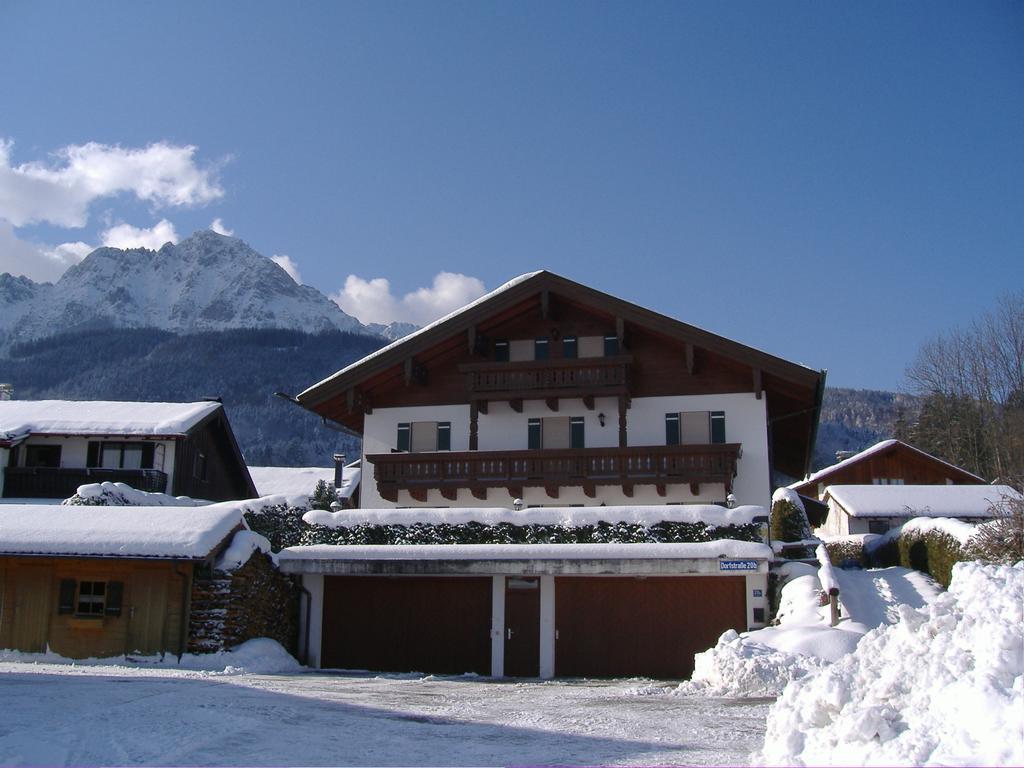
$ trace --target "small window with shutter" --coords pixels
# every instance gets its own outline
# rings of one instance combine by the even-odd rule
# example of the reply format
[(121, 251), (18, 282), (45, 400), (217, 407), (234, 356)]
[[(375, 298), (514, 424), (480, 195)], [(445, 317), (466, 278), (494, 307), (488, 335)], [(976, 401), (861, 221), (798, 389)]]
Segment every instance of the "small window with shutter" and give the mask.
[(542, 444), (542, 436), (541, 419), (537, 418), (530, 418), (528, 421), (528, 449), (533, 450), (540, 449)]
[(436, 451), (451, 451), (451, 426), (450, 422), (437, 422), (437, 438)]
[(680, 445), (680, 440), (679, 413), (667, 413), (665, 417), (666, 445)]
[(103, 616), (105, 611), (106, 582), (96, 581), (80, 581), (78, 587), (78, 595), (76, 605), (75, 614), (82, 616)]
[(722, 444), (726, 443), (725, 415), (724, 411), (712, 411), (710, 414), (710, 423), (711, 443), (716, 444)]
[(584, 417), (572, 417), (570, 421), (571, 437), (571, 447), (574, 449), (580, 449), (585, 448)]

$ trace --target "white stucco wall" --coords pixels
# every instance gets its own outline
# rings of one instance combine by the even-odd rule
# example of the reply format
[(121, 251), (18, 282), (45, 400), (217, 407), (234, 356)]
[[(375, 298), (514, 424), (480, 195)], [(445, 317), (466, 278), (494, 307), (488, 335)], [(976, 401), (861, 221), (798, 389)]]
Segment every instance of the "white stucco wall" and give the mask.
[[(726, 415), (726, 442), (743, 445), (733, 489), (739, 503), (770, 506), (770, 494), (765, 399), (757, 400), (753, 393), (635, 398), (627, 412), (627, 444), (631, 446), (665, 445), (665, 414), (683, 411), (724, 411)], [(580, 399), (562, 399), (557, 412), (551, 411), (542, 400), (524, 401), (521, 414), (504, 402), (489, 403), (488, 413), (478, 415), (478, 451), (527, 449), (529, 418), (561, 417), (584, 417), (585, 447), (616, 447), (618, 443), (618, 406), (616, 398), (596, 398), (594, 410), (588, 410)], [(469, 450), (469, 404), (464, 405), (376, 408), (365, 417), (363, 447), (364, 470), (360, 504), (364, 509), (397, 506), (381, 498), (377, 490), (367, 455), (390, 452), (396, 447), (398, 423), (421, 421), (451, 421), (451, 450)], [(596, 498), (588, 498), (581, 488), (561, 488), (557, 499), (549, 497), (543, 488), (524, 488), (523, 500), (526, 505), (707, 503), (724, 501), (726, 494), (723, 484), (703, 484), (697, 496), (685, 485), (668, 485), (665, 498), (658, 495), (654, 486), (636, 485), (633, 497), (626, 497), (619, 486), (597, 486)], [(460, 490), (455, 501), (446, 500), (438, 491), (431, 491), (424, 505), (403, 492), (399, 492), (398, 506), (509, 506), (513, 498), (502, 488), (492, 488), (486, 501), (477, 499), (467, 490)], [(602, 412), (605, 417), (605, 426), (599, 425)]]

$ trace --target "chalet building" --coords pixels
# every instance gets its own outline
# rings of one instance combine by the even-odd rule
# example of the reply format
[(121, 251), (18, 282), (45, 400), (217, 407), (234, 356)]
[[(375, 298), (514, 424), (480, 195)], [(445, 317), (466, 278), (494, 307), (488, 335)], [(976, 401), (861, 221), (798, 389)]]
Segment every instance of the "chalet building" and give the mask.
[(252, 498), (257, 494), (220, 401), (184, 403), (89, 401), (32, 401), (0, 400), (0, 496), (6, 502), (16, 499), (63, 499), (74, 495), (80, 485), (109, 481), (125, 483), (136, 489), (217, 501)]
[[(479, 300), (336, 373), (296, 396), (300, 405), (362, 436), (360, 510), (334, 512), (336, 524), (439, 525), (526, 525), (585, 519), (591, 526), (683, 520), (748, 525), (767, 519), (773, 469), (798, 477), (807, 472), (824, 384), (824, 375), (543, 271), (519, 277)], [(313, 666), (520, 676), (689, 676), (695, 652), (710, 647), (724, 630), (765, 626), (769, 549), (763, 542), (722, 540), (646, 543), (367, 545), (291, 547), (279, 554), (282, 571), (301, 577), (306, 599), (301, 643)]]
[(298, 394), (299, 404), (363, 437), (361, 507), (511, 506), (519, 499), (526, 506), (725, 503), (730, 493), (742, 504), (770, 505), (772, 471), (798, 477), (807, 474), (826, 375), (621, 300), (543, 270), (522, 276), (447, 317), (368, 356)]
[(247, 545), (253, 534), (245, 529), (239, 506), (228, 504), (194, 507), (95, 507), (18, 504), (0, 506), (0, 648), (39, 653), (50, 651), (69, 658), (109, 657), (130, 654), (180, 654), (188, 650), (217, 650), (256, 636), (273, 636), (290, 646), (287, 632), (294, 630), (294, 618), (283, 608), (292, 598), (291, 584), (273, 568), (269, 558)]
[(842, 536), (867, 533), (883, 534), (913, 518), (925, 517), (958, 519), (965, 522), (980, 523), (993, 518), (995, 514), (993, 507), (1008, 499), (1021, 500), (1021, 495), (1010, 486), (988, 485), (940, 485), (874, 484), (870, 485), (836, 485), (825, 488), (824, 499), (828, 507), (828, 518), (814, 533), (820, 536)]
[(987, 483), (984, 479), (899, 440), (890, 439), (878, 443), (835, 464), (818, 471), (788, 486), (802, 496), (825, 501), (825, 491), (829, 486), (850, 485), (975, 485)]

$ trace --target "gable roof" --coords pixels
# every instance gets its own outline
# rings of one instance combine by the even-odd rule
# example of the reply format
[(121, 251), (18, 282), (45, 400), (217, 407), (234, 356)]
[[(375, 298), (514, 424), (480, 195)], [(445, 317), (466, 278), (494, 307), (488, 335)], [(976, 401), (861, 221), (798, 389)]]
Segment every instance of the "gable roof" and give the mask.
[(59, 556), (184, 559), (206, 559), (232, 531), (243, 526), (241, 504), (230, 502), (199, 507), (69, 506), (49, 505), (0, 505), (0, 554)]
[(978, 476), (900, 440), (894, 439), (889, 439), (880, 442), (854, 455), (809, 475), (804, 479), (787, 486), (794, 490), (808, 484), (822, 482), (835, 473), (874, 456), (880, 455), (893, 450), (905, 450), (918, 456), (945, 466), (960, 474), (976, 480), (980, 484), (986, 484), (985, 480)]
[(591, 288), (548, 271), (542, 270), (521, 275), (473, 302), (429, 325), (392, 343), (331, 375), (302, 391), (296, 398), (300, 405), (328, 419), (338, 420), (328, 404), (389, 370), (399, 369), (412, 357), (451, 340), (504, 311), (524, 305), (538, 297), (542, 306), (548, 295), (556, 295), (645, 329), (738, 362), (764, 373), (763, 388), (770, 393), (787, 389), (786, 405), (777, 405), (769, 420), (778, 422), (779, 442), (786, 442), (800, 459), (781, 469), (791, 475), (804, 474), (808, 467), (824, 388), (825, 372), (794, 363)]
[(31, 434), (50, 435), (106, 435), (152, 437), (183, 437), (192, 429), (223, 406), (217, 401), (182, 403), (109, 401), (82, 401), (48, 400), (26, 401), (0, 401), (0, 443), (18, 441)]
[(852, 517), (992, 517), (991, 507), (1006, 498), (1021, 499), (1021, 495), (1009, 486), (977, 485), (834, 485), (827, 488), (824, 495), (825, 501), (832, 500)]

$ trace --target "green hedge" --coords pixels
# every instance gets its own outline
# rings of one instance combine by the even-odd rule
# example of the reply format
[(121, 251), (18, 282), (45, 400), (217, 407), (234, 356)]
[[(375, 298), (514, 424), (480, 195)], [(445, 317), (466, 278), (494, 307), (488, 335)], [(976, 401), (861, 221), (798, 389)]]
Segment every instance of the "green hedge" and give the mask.
[(862, 543), (858, 541), (834, 541), (825, 543), (826, 550), (833, 566), (839, 566), (852, 561), (863, 567), (869, 563)]
[(874, 567), (901, 566), (911, 568), (928, 574), (944, 587), (948, 588), (952, 573), (952, 568), (955, 563), (971, 559), (970, 554), (962, 548), (958, 540), (943, 532), (933, 530), (924, 534), (914, 533), (905, 533), (874, 548), (870, 554), (870, 562)]
[(508, 523), (489, 525), (472, 522), (464, 524), (362, 525), (335, 528), (319, 525), (310, 526), (301, 520), (304, 509), (278, 506), (246, 514), (246, 520), (251, 529), (268, 538), (275, 552), (287, 546), (323, 544), (346, 545), (508, 544), (604, 543), (686, 543), (728, 539), (760, 542), (760, 526), (754, 524), (713, 527), (702, 523), (660, 522), (650, 526), (633, 523), (604, 523), (574, 527), (559, 525), (516, 525)]

